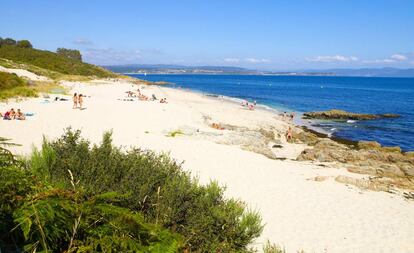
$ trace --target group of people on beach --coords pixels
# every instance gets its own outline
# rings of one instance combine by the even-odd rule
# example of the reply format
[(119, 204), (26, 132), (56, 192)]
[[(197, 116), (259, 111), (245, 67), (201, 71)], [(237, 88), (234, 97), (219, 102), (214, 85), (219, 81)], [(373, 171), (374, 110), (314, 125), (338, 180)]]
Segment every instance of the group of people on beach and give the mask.
[(246, 99), (245, 101), (242, 101), (241, 106), (244, 107), (245, 107), (250, 110), (254, 110), (256, 106), (256, 101), (252, 102), (254, 103), (249, 103)]
[(25, 120), (26, 118), (25, 114), (19, 109), (18, 108), (16, 112), (13, 107), (11, 109), (4, 113), (5, 114), (0, 113), (0, 117), (4, 118), (2, 119), (5, 120)]
[[(151, 98), (142, 93), (141, 93), (140, 89), (137, 89), (136, 92), (132, 91), (126, 91), (127, 95), (127, 97), (135, 97), (142, 101), (156, 101), (159, 99), (154, 95), (156, 94), (152, 94)], [(167, 100), (167, 98), (163, 98), (158, 101), (161, 103), (168, 103)]]
[(83, 97), (85, 97), (81, 94), (74, 93), (73, 98), (73, 109), (83, 109)]
[(293, 112), (288, 114), (287, 112), (284, 112), (282, 116), (284, 121), (293, 121), (295, 116), (295, 113)]

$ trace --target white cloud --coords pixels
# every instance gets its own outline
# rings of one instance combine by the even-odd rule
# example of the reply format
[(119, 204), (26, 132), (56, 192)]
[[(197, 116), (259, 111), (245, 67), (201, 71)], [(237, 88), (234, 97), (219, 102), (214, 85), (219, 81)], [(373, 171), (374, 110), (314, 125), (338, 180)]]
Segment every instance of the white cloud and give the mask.
[(389, 58), (399, 61), (403, 61), (407, 60), (407, 57), (404, 55), (399, 54), (395, 54), (393, 55)]
[(362, 62), (365, 63), (371, 63), (378, 64), (385, 63), (387, 64), (394, 63), (397, 61), (393, 59), (377, 59), (375, 60), (367, 60)]
[(105, 65), (108, 64), (122, 64), (135, 63), (141, 59), (142, 59), (142, 54), (141, 50), (128, 50), (124, 51), (111, 48), (89, 48), (81, 52), (86, 61), (92, 63)]
[(268, 63), (271, 61), (267, 59), (262, 59), (250, 58), (246, 58), (245, 61), (249, 63), (255, 63), (253, 64), (258, 63)]
[(240, 62), (240, 59), (238, 58), (225, 58), (224, 61), (230, 63), (236, 63)]
[(73, 42), (74, 44), (83, 45), (92, 45), (93, 43), (93, 42), (87, 39), (83, 38), (77, 38), (79, 39), (75, 39)]
[(306, 58), (307, 61), (314, 62), (352, 62), (360, 60), (357, 57), (353, 56), (348, 56), (350, 57), (340, 55), (336, 55), (334, 56), (319, 56), (312, 58)]

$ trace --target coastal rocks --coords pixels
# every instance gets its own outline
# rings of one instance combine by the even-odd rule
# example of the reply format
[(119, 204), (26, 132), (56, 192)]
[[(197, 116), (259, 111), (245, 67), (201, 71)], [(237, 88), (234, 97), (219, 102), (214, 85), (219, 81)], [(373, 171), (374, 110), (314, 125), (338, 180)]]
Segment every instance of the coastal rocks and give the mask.
[(305, 143), (309, 145), (314, 145), (320, 141), (320, 140), (317, 135), (309, 132), (303, 131), (299, 132), (293, 132), (293, 139), (295, 143)]
[(358, 148), (361, 149), (377, 149), (381, 148), (381, 144), (375, 141), (359, 141), (358, 144)]
[(335, 120), (368, 120), (386, 118), (396, 118), (400, 117), (400, 115), (394, 114), (364, 114), (348, 112), (346, 111), (333, 109), (333, 110), (326, 111), (312, 112), (307, 112), (303, 114), (303, 118), (306, 119), (323, 119), (330, 120), (328, 119)]
[(218, 137), (215, 141), (218, 143), (227, 145), (240, 146), (244, 150), (249, 151), (263, 155), (271, 159), (279, 159), (276, 155), (272, 150), (272, 145), (279, 145), (274, 139), (276, 136), (274, 132), (270, 130), (260, 129), (258, 130), (222, 124), (227, 129), (231, 129), (231, 131)]
[(408, 158), (410, 158), (414, 160), (414, 152), (405, 152), (404, 155)]
[(346, 167), (349, 172), (372, 175), (375, 176), (392, 178), (394, 181), (398, 178), (398, 184), (410, 188), (414, 188), (414, 158), (412, 153), (402, 153), (400, 147), (382, 147), (379, 143), (375, 142), (359, 141), (356, 148), (352, 148), (346, 145), (335, 142), (329, 139), (321, 139), (318, 143), (311, 148), (305, 150), (298, 156), (297, 160), (301, 161), (306, 160), (334, 163), (340, 167)]
[(365, 190), (382, 191), (391, 191), (391, 189), (390, 184), (386, 184), (368, 179), (362, 179), (346, 176), (340, 175), (335, 178), (335, 181), (345, 184), (350, 185), (352, 185)]

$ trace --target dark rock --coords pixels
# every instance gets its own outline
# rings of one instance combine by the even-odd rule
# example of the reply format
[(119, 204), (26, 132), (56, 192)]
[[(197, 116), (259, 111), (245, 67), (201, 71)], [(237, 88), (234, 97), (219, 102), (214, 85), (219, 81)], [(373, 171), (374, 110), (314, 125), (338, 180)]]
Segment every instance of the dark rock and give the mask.
[(326, 111), (312, 112), (307, 112), (303, 114), (303, 118), (308, 119), (321, 119), (342, 120), (368, 120), (386, 118), (396, 118), (400, 117), (400, 115), (394, 114), (364, 114), (348, 112), (346, 111), (333, 109), (333, 110)]

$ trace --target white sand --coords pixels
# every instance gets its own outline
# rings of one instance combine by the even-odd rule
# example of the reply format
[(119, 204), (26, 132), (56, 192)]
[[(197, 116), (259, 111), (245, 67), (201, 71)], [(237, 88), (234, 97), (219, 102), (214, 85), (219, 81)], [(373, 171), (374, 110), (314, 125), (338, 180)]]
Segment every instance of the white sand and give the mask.
[(29, 71), (22, 69), (16, 69), (6, 68), (2, 66), (0, 66), (0, 71), (4, 72), (13, 73), (20, 77), (25, 78), (29, 80), (36, 81), (51, 81), (47, 77), (41, 76)]
[[(12, 107), (36, 114), (25, 121), (0, 121), (0, 135), (11, 138), (23, 146), (15, 148), (16, 153), (26, 154), (30, 152), (32, 143), (39, 147), (43, 133), (50, 138), (59, 137), (67, 126), (82, 130), (83, 136), (95, 142), (99, 142), (104, 131), (113, 130), (114, 143), (128, 147), (132, 145), (170, 153), (177, 161), (185, 161), (183, 167), (199, 177), (201, 183), (207, 183), (211, 180), (216, 180), (227, 187), (226, 195), (246, 201), (250, 207), (260, 212), (266, 225), (262, 236), (257, 241), (257, 247), (268, 239), (285, 247), (288, 252), (295, 252), (301, 249), (308, 253), (313, 252), (409, 253), (414, 251), (414, 202), (410, 202), (390, 193), (364, 191), (335, 182), (332, 177), (339, 174), (352, 175), (344, 170), (320, 167), (306, 162), (271, 160), (262, 155), (248, 151), (244, 151), (240, 147), (220, 144), (214, 141), (217, 136), (231, 136), (231, 130), (214, 130), (205, 123), (205, 117), (211, 117), (210, 121), (254, 128), (262, 126), (272, 126), (283, 132), (288, 125), (272, 113), (264, 111), (248, 111), (233, 103), (205, 97), (199, 94), (159, 87), (146, 87), (142, 92), (148, 95), (156, 94), (158, 98), (166, 97), (169, 103), (136, 101), (132, 102), (116, 100), (125, 97), (125, 91), (131, 89), (131, 84), (121, 83), (115, 85), (103, 84), (98, 85), (66, 84), (73, 87), (73, 91), (91, 96), (85, 99), (86, 110), (73, 110), (71, 101), (43, 103), (43, 99), (32, 99), (17, 103), (1, 104), (0, 109), (3, 112)], [(281, 143), (285, 146), (277, 155), (293, 159), (304, 147), (300, 145)], [(166, 138), (168, 132), (179, 129), (187, 135)], [(319, 175), (330, 176), (327, 181), (317, 182), (308, 179)]]

